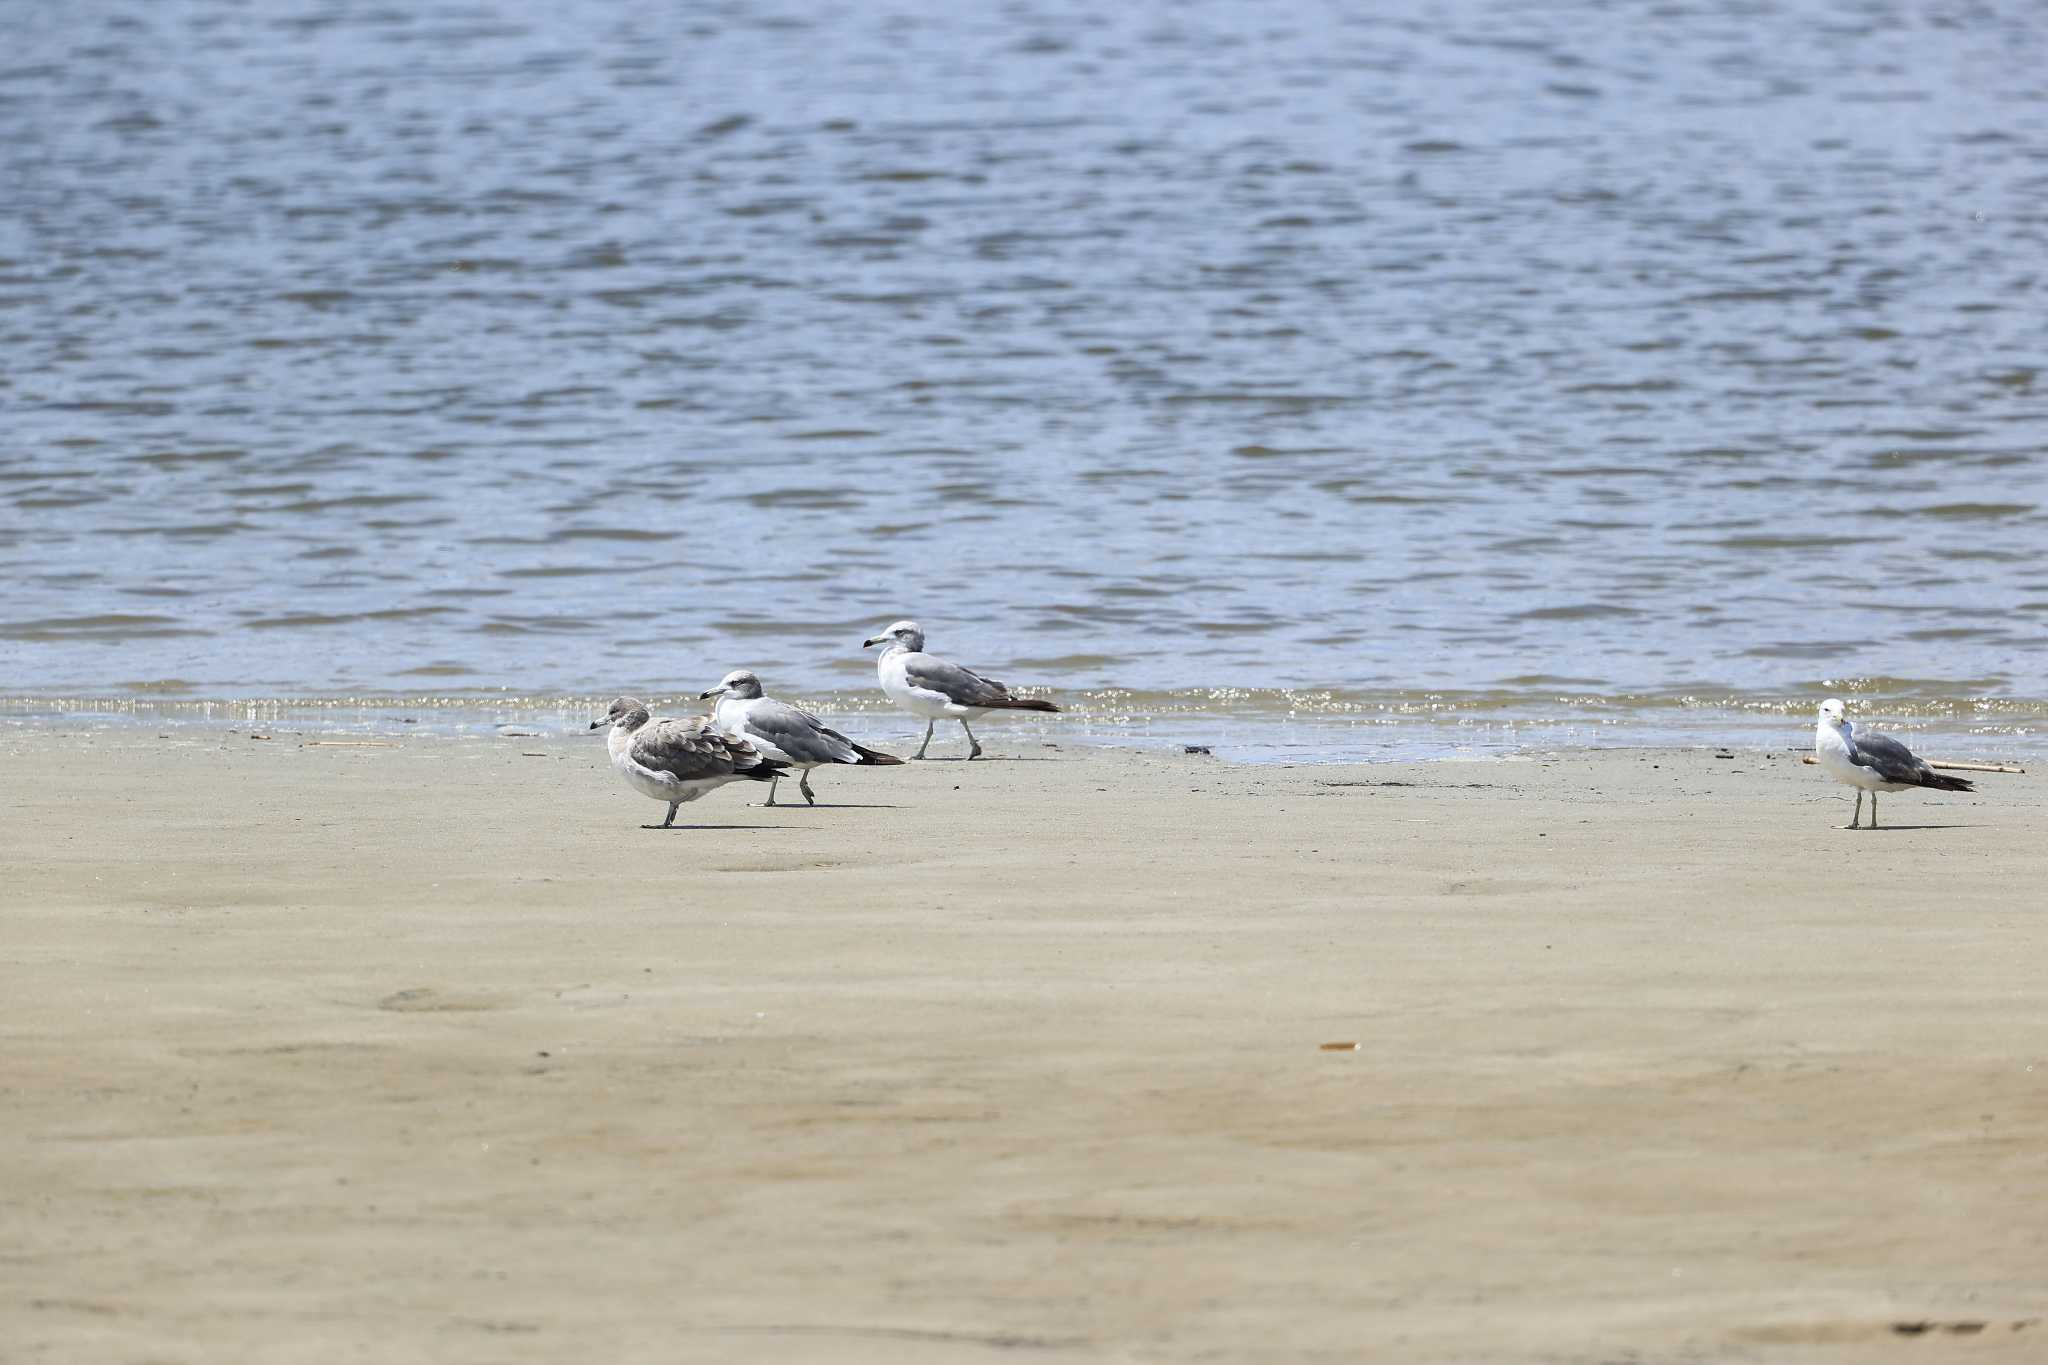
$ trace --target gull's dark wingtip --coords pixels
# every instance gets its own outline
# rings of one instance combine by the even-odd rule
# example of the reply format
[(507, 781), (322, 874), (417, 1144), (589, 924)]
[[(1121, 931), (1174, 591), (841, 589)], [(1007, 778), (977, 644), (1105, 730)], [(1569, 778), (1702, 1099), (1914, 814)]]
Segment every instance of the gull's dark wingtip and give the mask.
[(1035, 698), (1011, 698), (1007, 697), (997, 701), (971, 703), (993, 709), (1012, 709), (1039, 712), (1057, 713), (1062, 709), (1051, 701)]
[(879, 766), (902, 765), (904, 760), (882, 752), (873, 750), (859, 744), (847, 741), (857, 756), (858, 763)]

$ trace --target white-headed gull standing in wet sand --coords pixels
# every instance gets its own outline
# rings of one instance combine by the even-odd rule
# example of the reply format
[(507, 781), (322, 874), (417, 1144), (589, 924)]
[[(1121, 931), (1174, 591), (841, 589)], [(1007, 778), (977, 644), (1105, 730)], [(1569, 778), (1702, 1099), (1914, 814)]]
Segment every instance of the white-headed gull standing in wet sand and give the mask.
[[(759, 678), (749, 670), (733, 670), (716, 687), (701, 694), (702, 698), (717, 698), (712, 717), (720, 728), (745, 740), (766, 757), (799, 771), (799, 786), (807, 804), (816, 804), (808, 779), (810, 769), (827, 764), (901, 765), (902, 760), (860, 745), (824, 725), (813, 715), (785, 702), (766, 698)], [(764, 805), (776, 806), (774, 782)]]
[(924, 634), (915, 622), (904, 620), (891, 625), (881, 634), (864, 641), (863, 647), (887, 644), (877, 663), (881, 689), (899, 708), (928, 720), (924, 739), (914, 758), (924, 759), (937, 718), (959, 719), (970, 742), (970, 760), (983, 753), (966, 721), (999, 709), (1057, 712), (1061, 708), (1042, 699), (1013, 697), (1001, 681), (985, 678), (965, 668), (924, 652)]
[(633, 697), (616, 698), (605, 716), (591, 723), (591, 729), (609, 726), (608, 747), (612, 765), (632, 788), (669, 805), (662, 828), (671, 828), (678, 806), (733, 780), (771, 781), (787, 767), (758, 753), (746, 740), (721, 732), (708, 716), (681, 720), (652, 718), (645, 705)]
[(1849, 829), (1858, 828), (1864, 791), (1870, 793), (1872, 814), (1869, 829), (1877, 828), (1877, 793), (1898, 791), (1916, 787), (1965, 792), (1973, 791), (1972, 782), (1936, 772), (1897, 740), (1872, 732), (1861, 732), (1845, 719), (1843, 702), (1830, 698), (1820, 704), (1815, 741), (1815, 755), (1819, 766), (1835, 781), (1858, 788), (1856, 807)]

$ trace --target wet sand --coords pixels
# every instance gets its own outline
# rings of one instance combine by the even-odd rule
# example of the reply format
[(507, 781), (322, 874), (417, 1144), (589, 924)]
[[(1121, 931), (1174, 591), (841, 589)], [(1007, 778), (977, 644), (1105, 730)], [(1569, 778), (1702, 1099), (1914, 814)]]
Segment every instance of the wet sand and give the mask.
[(293, 734), (15, 733), (0, 737), (6, 784), (0, 1179), (0, 1356), (18, 1361), (1406, 1361), (2039, 1360), (2048, 1349), (2047, 801), (2038, 775), (1983, 778), (1977, 795), (1888, 795), (1879, 833), (1845, 832), (1851, 797), (1787, 754), (1615, 751), (1509, 763), (1255, 769), (1195, 756), (1047, 748), (988, 727), (994, 762), (819, 773), (822, 808), (759, 809), (737, 785), (684, 808), (677, 831), (607, 771), (599, 742), (410, 740), (395, 748), (309, 746)]

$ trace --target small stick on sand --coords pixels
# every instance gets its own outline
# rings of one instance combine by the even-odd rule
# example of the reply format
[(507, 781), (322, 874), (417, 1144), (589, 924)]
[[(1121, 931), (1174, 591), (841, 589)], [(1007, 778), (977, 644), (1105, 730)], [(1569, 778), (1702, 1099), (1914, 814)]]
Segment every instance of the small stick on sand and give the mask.
[[(2017, 766), (1956, 761), (1936, 761), (1929, 760), (1926, 765), (1935, 770), (2019, 774), (2023, 774), (2025, 769)], [(1811, 754), (1802, 755), (1802, 763), (1810, 765), (1815, 764), (1818, 760)]]

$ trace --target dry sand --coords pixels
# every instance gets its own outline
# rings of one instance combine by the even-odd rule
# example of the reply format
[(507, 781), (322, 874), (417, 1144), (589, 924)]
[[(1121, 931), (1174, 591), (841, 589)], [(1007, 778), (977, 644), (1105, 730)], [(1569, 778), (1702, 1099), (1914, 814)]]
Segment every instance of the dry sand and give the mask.
[(2038, 776), (1985, 777), (1976, 796), (1887, 796), (1881, 833), (1844, 832), (1852, 797), (1788, 754), (1618, 751), (1509, 763), (1247, 768), (1194, 756), (1045, 748), (991, 732), (993, 761), (819, 774), (823, 808), (758, 809), (759, 788), (728, 787), (681, 812), (696, 828), (648, 832), (663, 811), (609, 774), (598, 742), (411, 740), (396, 748), (310, 747), (293, 734), (18, 733), (4, 738), (0, 1359), (13, 1362), (1268, 1361), (2011, 1361), (2048, 1359), (2048, 805)]

